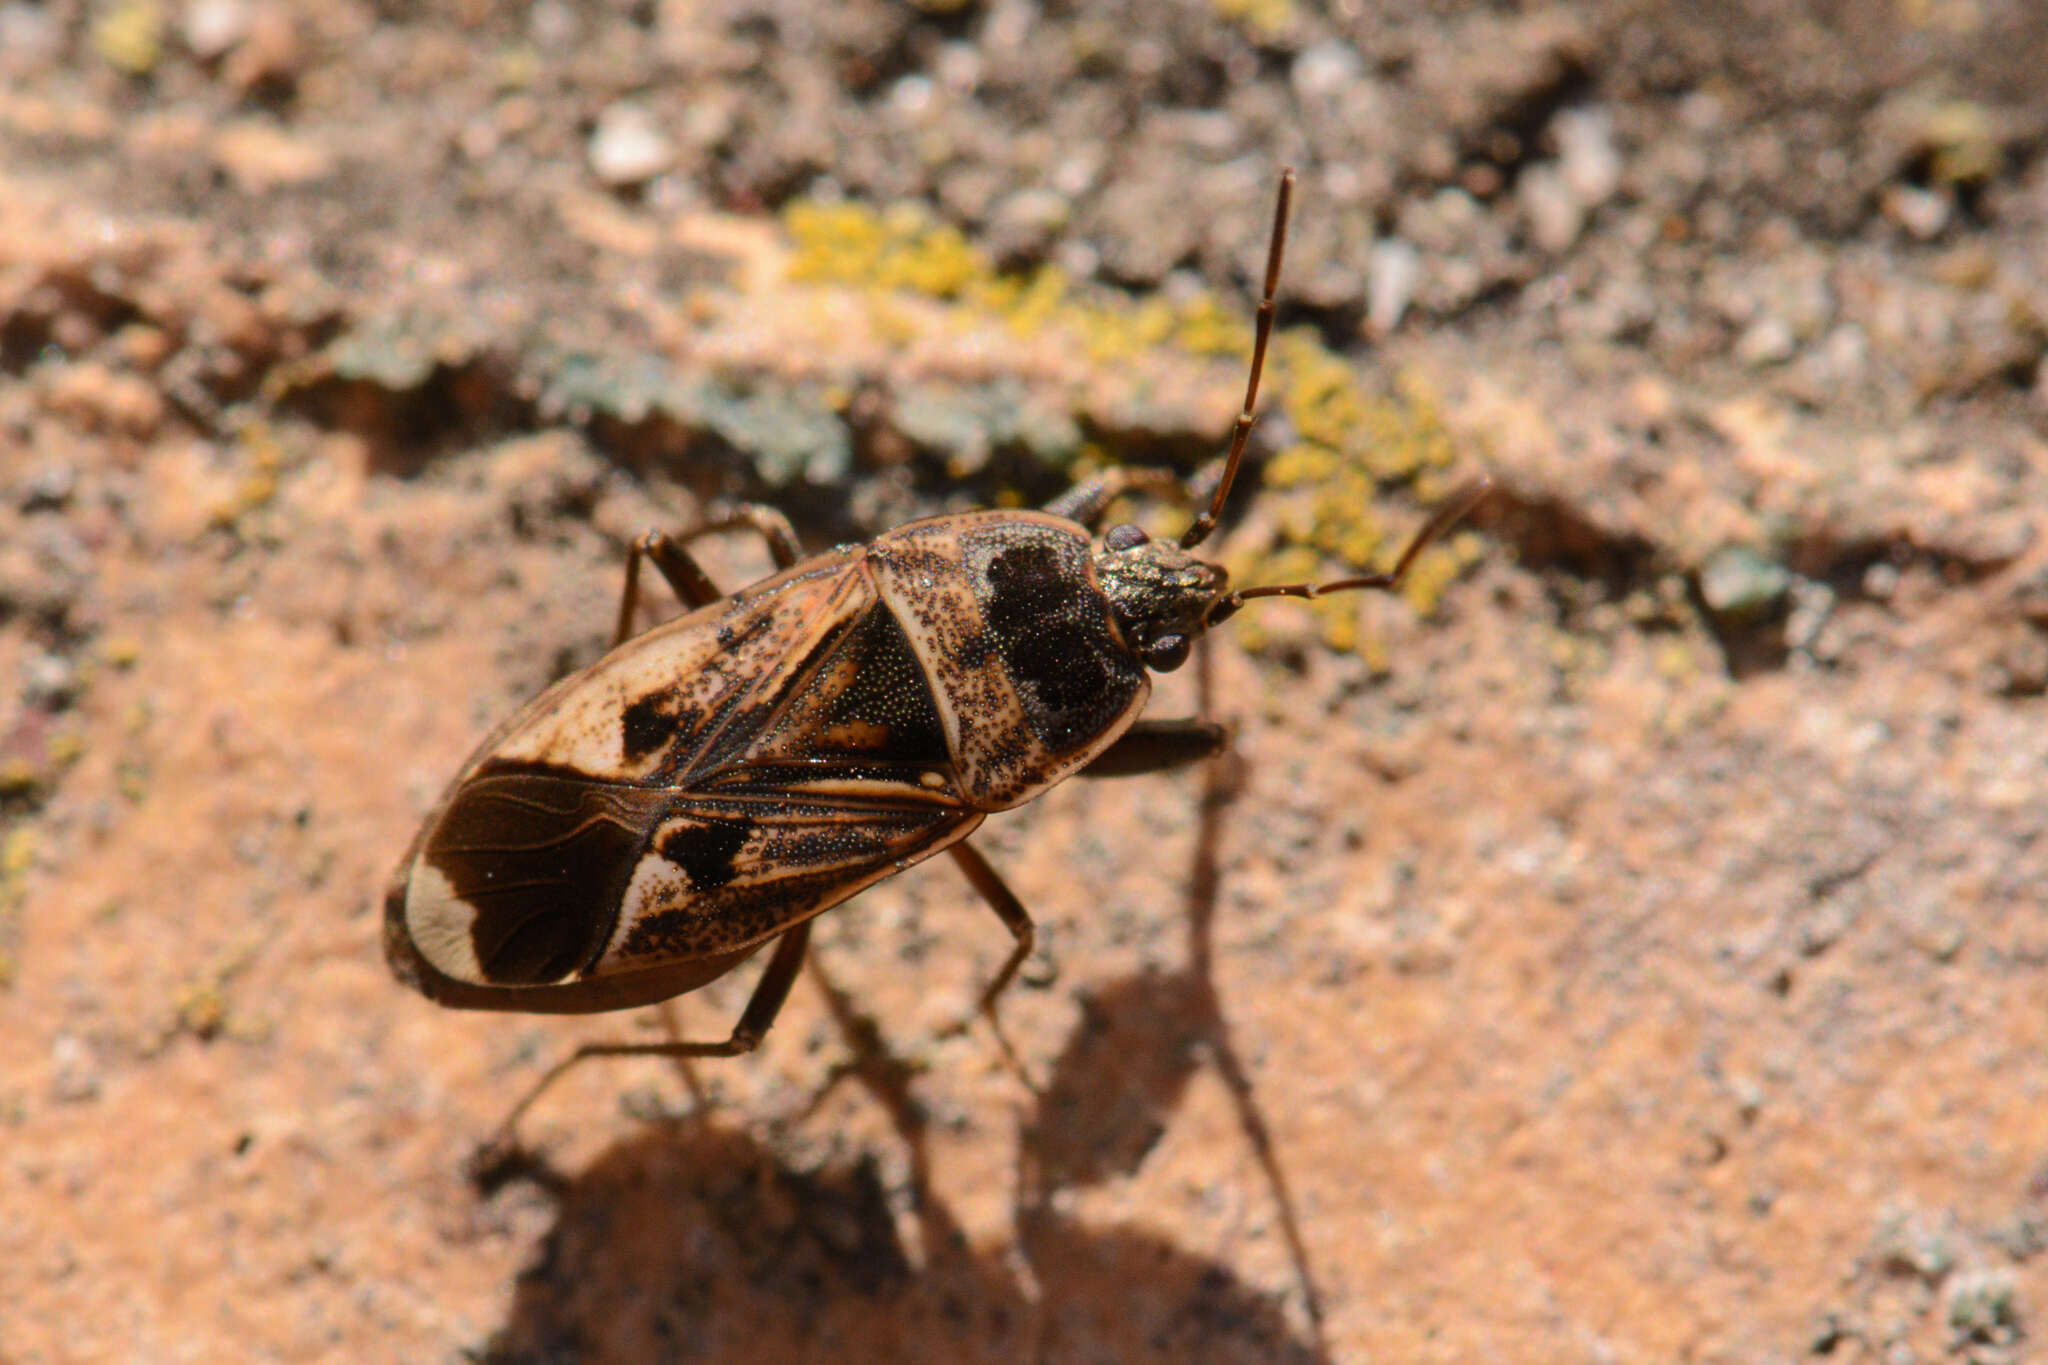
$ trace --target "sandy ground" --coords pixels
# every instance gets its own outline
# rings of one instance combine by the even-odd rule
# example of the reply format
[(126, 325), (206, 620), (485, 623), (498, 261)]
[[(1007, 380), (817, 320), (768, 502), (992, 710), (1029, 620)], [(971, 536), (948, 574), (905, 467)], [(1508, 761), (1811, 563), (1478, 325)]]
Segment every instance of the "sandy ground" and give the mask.
[[(0, 42), (0, 1361), (1791, 1361), (2019, 1361), (2037, 1356), (2048, 1248), (2048, 713), (2048, 22), (2021, 0), (1723, 6), (1223, 3), (453, 4), (4, 0)], [(1251, 291), (1281, 164), (1303, 175), (1267, 406), (1219, 555), (1252, 582), (1383, 559), (1461, 475), (1488, 470), (1502, 491), (1398, 596), (1248, 608), (1210, 651), (1211, 707), (1239, 727), (1235, 753), (1208, 771), (1066, 785), (976, 836), (1042, 926), (1004, 1027), (945, 1037), (1009, 942), (946, 859), (886, 882), (821, 920), (811, 965), (763, 1050), (740, 1062), (585, 1066), (528, 1116), (522, 1162), (475, 1164), (506, 1107), (579, 1039), (660, 1037), (654, 1012), (574, 1020), (445, 1012), (396, 985), (378, 953), (381, 888), (441, 786), (497, 718), (604, 648), (628, 539), (738, 497), (782, 505), (816, 547), (941, 509), (1039, 500), (1119, 459), (1191, 472), (1217, 451), (1241, 388)], [(685, 1036), (722, 1037), (751, 987), (751, 967), (676, 1004)], [(724, 584), (766, 572), (754, 545), (707, 552)], [(1161, 681), (1156, 715), (1197, 707), (1194, 668)]]

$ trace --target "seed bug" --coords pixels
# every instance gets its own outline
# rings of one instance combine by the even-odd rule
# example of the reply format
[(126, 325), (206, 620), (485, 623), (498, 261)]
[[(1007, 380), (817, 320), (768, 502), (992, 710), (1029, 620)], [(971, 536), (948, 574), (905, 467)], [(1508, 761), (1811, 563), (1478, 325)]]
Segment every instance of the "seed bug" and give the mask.
[[(913, 520), (870, 541), (803, 558), (788, 520), (757, 506), (681, 535), (650, 533), (631, 546), (612, 651), (542, 693), (483, 741), (423, 825), (385, 897), (385, 950), (396, 975), (451, 1008), (587, 1014), (657, 1003), (710, 983), (772, 943), (771, 958), (730, 1036), (722, 1041), (586, 1045), (545, 1075), (507, 1119), (508, 1126), (567, 1066), (594, 1055), (732, 1056), (753, 1050), (775, 1021), (802, 963), (813, 917), (882, 879), (946, 850), (1014, 937), (1013, 949), (979, 1000), (987, 1015), (1033, 949), (1033, 918), (967, 838), (989, 814), (1027, 803), (1070, 776), (1145, 773), (1193, 763), (1223, 750), (1228, 731), (1207, 719), (1141, 720), (1154, 673), (1180, 668), (1196, 639), (1254, 599), (1397, 587), (1418, 554), (1488, 493), (1487, 480), (1470, 483), (1422, 525), (1390, 572), (1231, 590), (1225, 570), (1192, 554), (1213, 532), (1245, 455), (1272, 325), (1295, 175), (1280, 180), (1244, 401), (1208, 503), (1178, 539), (1154, 539), (1133, 523), (1091, 534), (1120, 494), (1161, 487), (1159, 472), (1119, 468), (1077, 485), (1040, 511), (978, 511)], [(780, 571), (735, 593), (722, 595), (686, 547), (701, 535), (744, 528), (761, 535)], [(651, 561), (689, 610), (634, 637), (642, 564)]]

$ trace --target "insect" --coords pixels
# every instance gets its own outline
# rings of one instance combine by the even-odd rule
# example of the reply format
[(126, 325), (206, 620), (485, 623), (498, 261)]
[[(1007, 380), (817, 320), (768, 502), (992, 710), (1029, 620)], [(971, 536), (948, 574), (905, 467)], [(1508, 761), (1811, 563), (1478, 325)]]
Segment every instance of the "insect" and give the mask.
[[(1034, 947), (1033, 918), (967, 839), (988, 815), (1031, 801), (1070, 776), (1142, 773), (1189, 764), (1222, 751), (1228, 731), (1205, 719), (1141, 719), (1154, 673), (1181, 667), (1196, 639), (1254, 599), (1397, 587), (1418, 553), (1486, 496), (1485, 479), (1467, 486), (1421, 527), (1391, 571), (1336, 580), (1230, 589), (1225, 571), (1191, 553), (1212, 534), (1245, 454), (1272, 326), (1294, 175), (1281, 177), (1244, 402), (1209, 503), (1177, 540), (1153, 538), (1132, 523), (1091, 534), (1119, 494), (1161, 486), (1157, 471), (1114, 470), (1078, 485), (1040, 511), (977, 511), (913, 520), (870, 541), (803, 558), (787, 519), (757, 506), (684, 535), (647, 534), (630, 549), (613, 650), (539, 695), (482, 742), (425, 822), (386, 894), (385, 949), (396, 975), (437, 1002), (459, 1008), (582, 1014), (651, 1004), (706, 985), (772, 944), (770, 959), (730, 1036), (721, 1041), (586, 1045), (545, 1075), (507, 1125), (567, 1066), (596, 1055), (730, 1056), (752, 1051), (771, 1027), (803, 962), (812, 918), (878, 881), (947, 851), (1014, 937), (1013, 949), (979, 1000), (987, 1015)], [(763, 536), (780, 572), (730, 595), (721, 594), (687, 549), (702, 534), (748, 528)], [(659, 570), (689, 611), (633, 637), (643, 562)]]

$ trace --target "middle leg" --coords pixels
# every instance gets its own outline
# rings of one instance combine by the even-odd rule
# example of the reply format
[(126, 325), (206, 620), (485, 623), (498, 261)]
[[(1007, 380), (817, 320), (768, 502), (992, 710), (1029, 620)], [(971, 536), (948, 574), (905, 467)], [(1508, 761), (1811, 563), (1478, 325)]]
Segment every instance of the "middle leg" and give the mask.
[(630, 638), (640, 599), (640, 570), (642, 559), (652, 561), (686, 609), (700, 608), (725, 596), (685, 547), (706, 536), (731, 530), (752, 529), (761, 535), (778, 570), (791, 567), (802, 555), (793, 527), (783, 513), (759, 504), (744, 504), (730, 514), (681, 533), (649, 532), (636, 539), (631, 546), (612, 647)]
[[(1033, 949), (1035, 942), (1035, 924), (1027, 909), (1003, 881), (992, 865), (965, 840), (950, 845), (948, 850), (977, 892), (981, 894), (1012, 934), (1015, 941), (1011, 954), (982, 995), (975, 1013), (987, 1016), (992, 1025), (997, 1025), (996, 1000), (1013, 980)], [(964, 1031), (975, 1016), (971, 1014), (943, 1032), (953, 1035)]]

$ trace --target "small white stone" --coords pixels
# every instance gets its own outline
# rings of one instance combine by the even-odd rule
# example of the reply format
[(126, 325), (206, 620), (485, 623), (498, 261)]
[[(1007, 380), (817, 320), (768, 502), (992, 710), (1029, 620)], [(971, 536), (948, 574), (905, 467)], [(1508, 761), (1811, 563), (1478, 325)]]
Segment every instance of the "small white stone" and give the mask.
[(182, 29), (184, 41), (189, 50), (203, 62), (222, 56), (242, 43), (249, 33), (253, 17), (252, 6), (245, 0), (196, 0), (185, 8)]
[(1882, 208), (1886, 215), (1918, 240), (1930, 240), (1939, 235), (1949, 223), (1953, 205), (1949, 195), (1944, 191), (1907, 185), (1898, 185), (1887, 188), (1882, 197)]
[(1407, 310), (1421, 275), (1420, 255), (1414, 246), (1399, 238), (1385, 238), (1375, 243), (1370, 254), (1368, 269), (1368, 322), (1373, 335), (1388, 335), (1397, 326)]
[(1578, 239), (1584, 224), (1584, 209), (1567, 185), (1565, 175), (1552, 164), (1533, 165), (1525, 171), (1518, 182), (1518, 194), (1529, 223), (1531, 238), (1537, 247), (1548, 253), (1561, 253)]
[(22, 67), (53, 57), (58, 51), (62, 36), (57, 24), (41, 6), (15, 0), (0, 5), (0, 60)]
[(545, 53), (554, 54), (568, 52), (577, 41), (580, 33), (580, 20), (575, 10), (563, 0), (537, 0), (528, 16), (528, 33), (535, 45)]
[(1553, 123), (1564, 184), (1582, 208), (1590, 209), (1599, 206), (1615, 193), (1621, 178), (1621, 159), (1614, 146), (1612, 118), (1604, 109), (1582, 108), (1559, 112)]
[(1323, 98), (1340, 93), (1363, 74), (1363, 61), (1355, 47), (1342, 41), (1328, 40), (1311, 45), (1294, 60), (1290, 72), (1290, 78), (1298, 97), (1307, 100)]
[(897, 81), (890, 89), (887, 101), (892, 110), (907, 117), (916, 118), (927, 112), (933, 106), (935, 91), (934, 83), (923, 75), (908, 75)]
[(1797, 343), (1791, 328), (1783, 319), (1771, 314), (1751, 324), (1734, 345), (1736, 358), (1747, 366), (1761, 368), (1782, 363), (1794, 354)]
[(80, 1103), (94, 1099), (99, 1095), (101, 1087), (98, 1064), (89, 1046), (78, 1036), (66, 1033), (53, 1038), (50, 1050), (50, 1095), (58, 1103)]
[(674, 160), (674, 147), (645, 106), (629, 101), (621, 101), (605, 108), (589, 141), (588, 153), (593, 171), (601, 182), (614, 187), (641, 183), (669, 169)]

